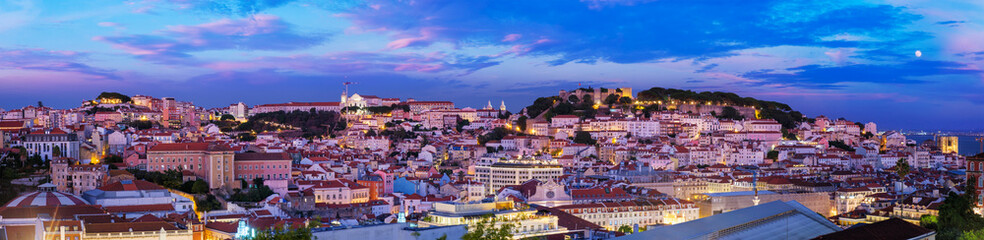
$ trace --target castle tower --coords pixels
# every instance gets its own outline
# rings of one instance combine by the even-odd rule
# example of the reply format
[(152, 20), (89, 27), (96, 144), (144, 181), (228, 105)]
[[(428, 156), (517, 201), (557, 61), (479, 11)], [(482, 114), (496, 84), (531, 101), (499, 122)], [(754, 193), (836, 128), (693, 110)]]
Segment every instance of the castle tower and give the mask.
[(504, 103), (504, 101), (502, 101), (500, 106), (499, 109), (499, 110), (504, 112), (506, 111), (506, 107)]
[(489, 110), (493, 109), (492, 104), (491, 106), (491, 101), (488, 101), (488, 103), (486, 107), (485, 106), (485, 110)]

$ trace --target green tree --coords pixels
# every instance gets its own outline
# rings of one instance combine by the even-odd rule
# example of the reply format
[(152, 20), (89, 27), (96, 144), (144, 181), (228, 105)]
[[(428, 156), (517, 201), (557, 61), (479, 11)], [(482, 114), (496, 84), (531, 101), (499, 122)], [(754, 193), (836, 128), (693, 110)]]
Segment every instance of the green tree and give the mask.
[(254, 141), (256, 138), (256, 136), (255, 136), (250, 133), (241, 133), (237, 135), (237, 138), (241, 141)]
[(957, 239), (962, 240), (979, 240), (984, 239), (984, 229), (976, 229), (968, 231), (964, 231), (960, 237)]
[(580, 102), (580, 98), (579, 100), (578, 96), (572, 94), (568, 97), (568, 101), (572, 103), (578, 103)]
[(920, 226), (930, 229), (937, 230), (938, 228), (938, 221), (937, 216), (926, 214), (927, 215), (922, 215), (920, 218)]
[(455, 128), (458, 132), (461, 132), (463, 130), (464, 126), (470, 125), (470, 121), (466, 119), (461, 119), (457, 121)]
[(966, 188), (965, 193), (964, 195), (975, 204), (977, 204), (979, 200), (979, 197), (978, 192), (976, 188), (977, 184), (976, 184), (978, 180), (976, 176), (968, 176), (967, 182), (965, 188)]
[(123, 103), (127, 103), (131, 101), (131, 99), (129, 96), (116, 92), (101, 92), (97, 97), (97, 99), (118, 99)]
[(201, 194), (210, 192), (209, 191), (209, 187), (206, 181), (200, 179), (195, 181), (194, 182), (192, 188), (192, 193)]
[(628, 104), (632, 103), (632, 99), (629, 97), (622, 97), (618, 99), (618, 103), (623, 104)]
[(264, 186), (264, 179), (258, 177), (253, 179), (253, 183), (254, 187), (263, 186)]
[(961, 195), (951, 192), (943, 202), (939, 209), (939, 215), (937, 218), (938, 234), (938, 239), (960, 239), (965, 232), (984, 229), (984, 218), (973, 212), (974, 204), (969, 196), (965, 195)]
[(154, 127), (156, 123), (152, 121), (148, 120), (135, 120), (129, 122), (128, 126), (141, 130), (149, 129)]
[(855, 149), (849, 146), (842, 141), (829, 141), (828, 143), (830, 146), (838, 148), (846, 151), (853, 152), (855, 151)]
[(106, 155), (102, 160), (103, 163), (120, 163), (124, 162), (124, 160), (121, 156), (115, 155)]
[(62, 155), (62, 154), (61, 150), (59, 146), (56, 145), (52, 147), (52, 157), (61, 157)]
[(778, 159), (778, 156), (779, 152), (777, 151), (769, 151), (766, 156), (766, 158), (776, 160)]
[(573, 140), (574, 143), (585, 144), (592, 145), (596, 144), (596, 140), (591, 137), (590, 133), (589, 133), (585, 131), (577, 131)]
[(896, 168), (896, 173), (897, 173), (899, 177), (903, 178), (909, 174), (910, 172), (910, 167), (907, 160), (904, 158), (899, 158), (901, 159), (897, 160), (895, 168)]
[(305, 226), (301, 228), (293, 229), (287, 226), (277, 226), (270, 229), (258, 231), (254, 236), (244, 239), (253, 240), (307, 240), (312, 239), (312, 234), (311, 229)]
[(229, 114), (223, 114), (220, 118), (221, 121), (234, 121), (235, 119), (235, 117), (233, 115)]
[(462, 236), (462, 240), (507, 240), (512, 239), (512, 229), (515, 227), (509, 223), (503, 224), (497, 228), (497, 221), (493, 218), (484, 218), (484, 219), (473, 225), (468, 226), (468, 230), (466, 234)]
[(628, 233), (632, 233), (632, 229), (631, 227), (626, 225), (622, 225), (616, 230), (619, 232)]
[(207, 194), (204, 198), (195, 198), (196, 206), (198, 211), (210, 211), (223, 209), (222, 208), (221, 204), (215, 196), (211, 194)]
[(611, 105), (619, 101), (619, 96), (614, 94), (610, 94), (605, 98), (604, 103), (607, 105)]
[(782, 134), (784, 139), (789, 140), (798, 140), (798, 136), (794, 133), (790, 132), (786, 129), (784, 128), (780, 130)]
[(520, 116), (517, 120), (516, 125), (519, 127), (521, 131), (526, 131), (526, 128), (527, 116)]
[(729, 106), (727, 106), (722, 109), (722, 112), (720, 116), (718, 116), (720, 120), (721, 119), (741, 120), (744, 119), (744, 115), (743, 117), (738, 110), (733, 107)]

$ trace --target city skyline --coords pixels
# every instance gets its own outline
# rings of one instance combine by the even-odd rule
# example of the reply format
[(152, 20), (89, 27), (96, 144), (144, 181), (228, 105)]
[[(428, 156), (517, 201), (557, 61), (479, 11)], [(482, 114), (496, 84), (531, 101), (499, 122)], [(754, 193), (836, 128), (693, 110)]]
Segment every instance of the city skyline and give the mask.
[(762, 1), (731, 6), (704, 2), (649, 1), (513, 2), (445, 2), (439, 1), (385, 2), (335, 1), (329, 4), (310, 1), (170, 1), (92, 2), (69, 5), (49, 2), (17, 1), (0, 2), (0, 34), (8, 36), (0, 40), (0, 81), (8, 86), (0, 90), (0, 108), (13, 109), (42, 102), (56, 108), (72, 108), (104, 91), (177, 98), (207, 107), (221, 107), (241, 101), (250, 105), (295, 101), (337, 101), (345, 81), (358, 82), (349, 92), (390, 97), (454, 101), (462, 106), (481, 107), (488, 101), (503, 101), (514, 112), (538, 98), (581, 87), (632, 87), (635, 92), (654, 87), (733, 92), (743, 96), (786, 103), (809, 116), (844, 117), (853, 121), (878, 123), (882, 129), (925, 129), (980, 130), (984, 112), (976, 111), (984, 102), (983, 45), (974, 40), (984, 38), (981, 2), (958, 2), (843, 1), (827, 5), (812, 2)]

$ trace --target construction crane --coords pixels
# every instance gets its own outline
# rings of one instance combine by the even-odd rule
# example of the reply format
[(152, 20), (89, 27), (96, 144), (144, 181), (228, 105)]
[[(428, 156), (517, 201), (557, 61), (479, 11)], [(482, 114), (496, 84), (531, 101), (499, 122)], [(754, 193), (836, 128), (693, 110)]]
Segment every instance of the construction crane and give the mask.
[(984, 153), (984, 137), (979, 137), (974, 140), (978, 141), (980, 144), (980, 152), (983, 153)]
[(753, 206), (757, 206), (759, 204), (760, 200), (758, 194), (757, 183), (759, 168), (756, 166), (739, 166), (735, 168), (742, 171), (751, 172), (753, 175), (752, 182), (754, 195), (752, 200), (753, 202)]

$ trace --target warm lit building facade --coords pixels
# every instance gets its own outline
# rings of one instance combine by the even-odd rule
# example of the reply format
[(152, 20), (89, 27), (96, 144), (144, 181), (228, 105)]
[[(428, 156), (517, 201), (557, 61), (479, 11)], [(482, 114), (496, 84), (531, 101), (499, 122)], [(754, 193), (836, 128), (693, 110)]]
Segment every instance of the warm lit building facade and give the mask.
[(959, 136), (940, 136), (936, 139), (941, 152), (945, 154), (954, 153), (958, 153), (959, 147)]
[(692, 220), (699, 218), (699, 208), (692, 202), (676, 199), (659, 199), (654, 200), (626, 201), (568, 205), (557, 207), (557, 209), (571, 214), (598, 225), (602, 226), (611, 231), (615, 231), (622, 226), (632, 227), (637, 224), (641, 227), (653, 225), (669, 225)]
[(84, 192), (90, 190), (103, 186), (107, 179), (108, 165), (83, 165), (71, 164), (72, 160), (64, 158), (59, 158), (51, 161), (50, 167), (51, 183), (55, 185), (57, 191), (80, 195)]
[(292, 160), (288, 154), (282, 152), (280, 153), (236, 153), (234, 159), (234, 166), (236, 179), (246, 180), (249, 184), (253, 184), (253, 180), (257, 178), (263, 179), (263, 184), (269, 187), (275, 192), (285, 195), (287, 191), (287, 187), (290, 177), (291, 179)]
[(232, 188), (237, 187), (234, 163), (234, 153), (229, 147), (215, 143), (168, 143), (164, 144), (159, 144), (150, 148), (147, 152), (147, 170), (161, 172), (169, 170), (190, 170), (198, 177), (208, 182), (211, 189), (222, 188)]
[(39, 155), (42, 159), (49, 160), (58, 157), (65, 157), (73, 159), (80, 159), (80, 143), (78, 139), (78, 135), (68, 133), (58, 128), (45, 129), (32, 132), (24, 137), (24, 145), (30, 155)]
[(563, 167), (553, 160), (516, 159), (510, 160), (502, 160), (487, 166), (475, 166), (476, 180), (484, 184), (489, 194), (493, 194), (502, 187), (521, 184), (531, 179), (535, 179), (543, 182), (550, 181), (556, 181), (559, 177), (563, 175)]
[(543, 236), (567, 233), (567, 229), (558, 225), (558, 217), (547, 213), (540, 213), (536, 210), (525, 205), (516, 206), (513, 201), (500, 201), (496, 202), (471, 203), (439, 202), (433, 204), (433, 210), (429, 212), (426, 220), (418, 222), (421, 227), (440, 226), (466, 225), (473, 226), (480, 222), (495, 220), (497, 229), (504, 224), (512, 224), (512, 239), (534, 238)]
[(313, 109), (317, 111), (331, 111), (340, 112), (342, 107), (339, 102), (287, 102), (289, 103), (273, 104), (265, 104), (254, 106), (249, 113), (253, 114), (282, 111), (286, 112), (299, 111), (309, 111)]

